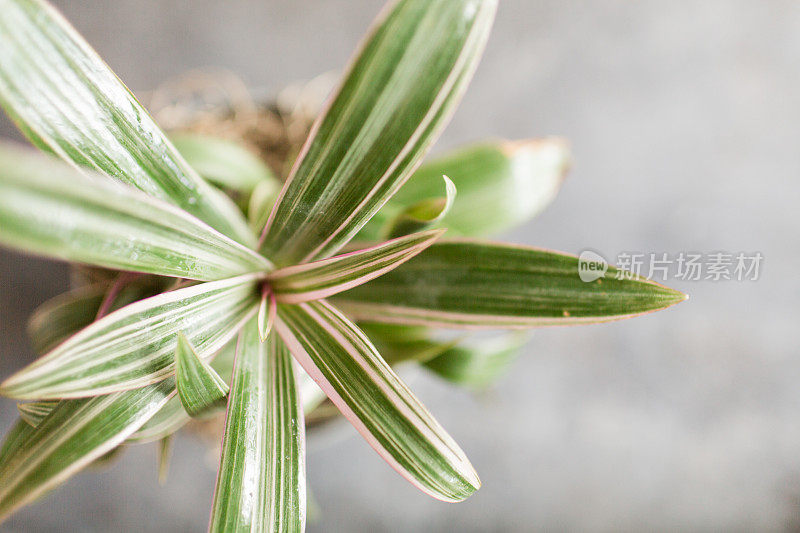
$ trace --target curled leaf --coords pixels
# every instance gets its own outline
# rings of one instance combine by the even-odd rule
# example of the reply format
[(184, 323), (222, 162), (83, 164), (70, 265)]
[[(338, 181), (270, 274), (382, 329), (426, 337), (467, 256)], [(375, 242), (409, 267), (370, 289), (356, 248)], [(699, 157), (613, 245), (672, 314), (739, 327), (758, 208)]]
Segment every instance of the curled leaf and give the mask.
[(443, 174), (444, 191), (442, 196), (422, 200), (408, 207), (398, 215), (389, 223), (386, 234), (390, 238), (397, 237), (426, 229), (435, 225), (443, 220), (451, 209), (456, 197), (456, 187), (452, 180)]

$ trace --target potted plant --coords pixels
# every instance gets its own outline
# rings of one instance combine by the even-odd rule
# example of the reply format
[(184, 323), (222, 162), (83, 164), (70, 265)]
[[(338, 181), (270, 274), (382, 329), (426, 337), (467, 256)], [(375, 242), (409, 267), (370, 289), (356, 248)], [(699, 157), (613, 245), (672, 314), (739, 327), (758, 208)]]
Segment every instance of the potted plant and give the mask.
[(424, 492), (443, 501), (461, 502), (481, 486), (465, 454), (391, 368), (402, 361), (417, 361), (450, 381), (485, 384), (509, 361), (521, 336), (500, 337), (493, 347), (471, 347), (465, 337), (440, 338), (437, 330), (512, 329), (605, 322), (662, 309), (685, 299), (681, 293), (606, 265), (588, 280), (579, 275), (579, 258), (538, 248), (485, 241), (481, 237), (527, 219), (552, 200), (568, 164), (565, 144), (557, 140), (482, 143), (418, 166), (452, 114), (477, 65), (493, 20), (497, 0), (398, 0), (383, 11), (324, 107), (315, 117), (300, 148), (286, 129), (283, 151), (255, 142), (256, 153), (246, 151), (247, 138), (221, 139), (184, 131), (170, 140), (142, 106), (66, 21), (43, 0), (3, 0), (0, 11), (0, 104), (29, 140), (46, 154), (0, 145), (0, 244), (76, 264), (73, 290), (40, 308), (31, 321), (32, 341), (41, 357), (1, 382), (0, 394), (20, 402), (21, 417), (0, 448), (0, 520), (88, 465), (106, 459), (128, 443), (160, 441), (166, 458), (170, 436), (192, 419), (224, 418), (224, 430), (210, 530), (302, 530), (305, 522), (304, 423), (325, 396), (395, 470)]

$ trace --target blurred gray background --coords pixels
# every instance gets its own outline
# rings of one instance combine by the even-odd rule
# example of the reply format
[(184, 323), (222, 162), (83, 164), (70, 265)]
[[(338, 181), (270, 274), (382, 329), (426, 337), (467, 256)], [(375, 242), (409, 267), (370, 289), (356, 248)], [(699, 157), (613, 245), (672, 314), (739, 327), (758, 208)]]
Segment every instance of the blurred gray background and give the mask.
[[(415, 390), (464, 448), (483, 479), (483, 488), (465, 504), (449, 505), (430, 500), (401, 479), (346, 425), (310, 439), (307, 475), (321, 514), (310, 531), (780, 531), (800, 528), (800, 355), (797, 348), (798, 252), (800, 173), (800, 3), (788, 1), (605, 1), (501, 0), (496, 27), (475, 80), (436, 150), (487, 137), (567, 136), (572, 142), (575, 165), (556, 202), (544, 215), (504, 238), (576, 253), (589, 247), (613, 259), (619, 252), (762, 252), (761, 278), (754, 282), (667, 282), (691, 294), (692, 300), (667, 311), (615, 324), (540, 330), (511, 373), (489, 392), (476, 396), (421, 374), (411, 376)], [(251, 84), (275, 92), (287, 84), (342, 67), (383, 2), (379, 0), (265, 0), (246, 2), (140, 0), (60, 2), (55, 3), (134, 91), (147, 90), (185, 69), (208, 66), (227, 67)], [(108, 472), (83, 474), (0, 526), (4, 532), (87, 531), (202, 531), (206, 527), (215, 473), (205, 462), (203, 444), (186, 435), (177, 441), (168, 485), (156, 486), (155, 446), (134, 447)], [(1, 250), (0, 263), (0, 374), (5, 376), (33, 358), (24, 335), (24, 321), (35, 306), (66, 288), (65, 266)], [(12, 401), (0, 400), (0, 430), (6, 431), (16, 414)], [(0, 121), (2, 136), (19, 138), (4, 116)]]

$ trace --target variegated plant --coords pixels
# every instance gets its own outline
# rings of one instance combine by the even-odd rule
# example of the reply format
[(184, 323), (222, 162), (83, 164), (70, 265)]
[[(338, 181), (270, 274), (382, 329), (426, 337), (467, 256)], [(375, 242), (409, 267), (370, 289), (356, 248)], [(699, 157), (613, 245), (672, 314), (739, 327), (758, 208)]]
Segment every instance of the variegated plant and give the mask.
[(323, 400), (319, 388), (388, 463), (419, 489), (443, 501), (460, 502), (481, 486), (465, 454), (391, 368), (405, 359), (418, 361), (447, 379), (466, 384), (486, 384), (506, 363), (524, 338), (510, 334), (476, 348), (457, 340), (438, 340), (432, 327), (508, 329), (604, 322), (662, 309), (685, 298), (680, 293), (635, 276), (619, 276), (613, 267), (593, 283), (580, 281), (577, 257), (540, 249), (473, 239), (526, 220), (552, 200), (566, 168), (567, 150), (559, 140), (489, 143), (464, 149), (417, 168), (455, 109), (486, 45), (497, 0), (399, 0), (384, 10), (311, 130), (282, 185), (258, 157), (230, 142), (188, 135), (169, 140), (135, 98), (65, 20), (43, 0), (0, 0), (0, 104), (30, 141), (49, 155), (0, 145), (0, 242), (13, 248), (81, 264), (82, 283), (39, 309), (30, 324), (34, 347), (42, 356), (2, 382), (0, 393), (20, 402), (21, 417), (0, 449), (0, 520), (126, 443), (160, 441), (166, 455), (169, 437), (192, 417), (208, 418), (228, 409), (210, 526), (213, 531), (302, 530), (305, 522), (304, 414)]

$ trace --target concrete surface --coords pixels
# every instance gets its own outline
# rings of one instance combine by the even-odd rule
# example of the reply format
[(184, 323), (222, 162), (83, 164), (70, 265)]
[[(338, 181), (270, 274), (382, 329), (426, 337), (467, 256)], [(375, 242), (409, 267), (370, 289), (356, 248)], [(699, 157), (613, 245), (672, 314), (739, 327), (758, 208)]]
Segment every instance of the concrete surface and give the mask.
[[(310, 531), (772, 531), (800, 529), (800, 360), (797, 347), (798, 253), (800, 139), (800, 4), (788, 1), (715, 0), (706, 2), (501, 0), (496, 28), (474, 82), (438, 149), (491, 136), (515, 138), (559, 133), (573, 141), (575, 167), (555, 204), (542, 216), (506, 238), (577, 253), (588, 246), (611, 258), (621, 252), (760, 251), (765, 259), (757, 282), (668, 282), (692, 295), (692, 300), (666, 312), (616, 324), (540, 331), (512, 372), (493, 391), (477, 397), (422, 375), (414, 377), (414, 388), (465, 449), (484, 480), (484, 487), (466, 503), (452, 506), (429, 500), (397, 476), (348, 427), (311, 441), (307, 474), (322, 515)], [(382, 3), (376, 0), (188, 2), (147, 0), (72, 2), (56, 2), (132, 89), (148, 89), (176, 72), (207, 65), (228, 67), (252, 84), (275, 91), (287, 83), (342, 66)], [(177, 441), (171, 478), (164, 489), (156, 486), (154, 447), (134, 448), (108, 473), (80, 475), (33, 507), (22, 510), (0, 528), (4, 532), (89, 531), (199, 531), (205, 529), (215, 473), (204, 466), (202, 445), (189, 436)], [(0, 250), (0, 374), (6, 375), (33, 358), (23, 335), (24, 319), (38, 303), (65, 288), (64, 266)], [(6, 430), (15, 414), (12, 401), (0, 401), (0, 429)], [(3, 137), (15, 135), (2, 119)]]

